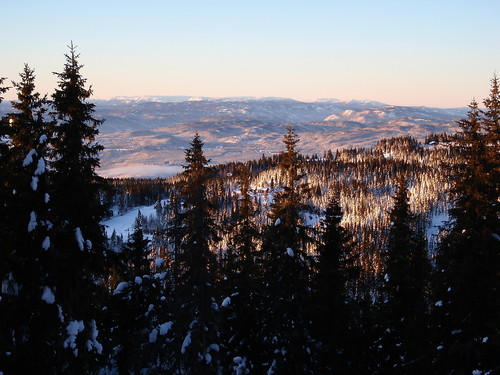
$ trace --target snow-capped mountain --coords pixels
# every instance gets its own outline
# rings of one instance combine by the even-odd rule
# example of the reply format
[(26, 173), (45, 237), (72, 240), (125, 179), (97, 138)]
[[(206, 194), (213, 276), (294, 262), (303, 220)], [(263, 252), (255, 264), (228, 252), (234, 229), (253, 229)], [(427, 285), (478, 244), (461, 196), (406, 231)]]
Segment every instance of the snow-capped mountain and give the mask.
[[(97, 116), (106, 120), (100, 128), (99, 142), (105, 146), (105, 150), (101, 155), (102, 173), (106, 176), (133, 174), (151, 176), (172, 174), (184, 160), (184, 152), (195, 133), (199, 133), (205, 143), (205, 153), (215, 163), (259, 158), (264, 154), (277, 153), (283, 149), (282, 138), (288, 125), (292, 125), (300, 138), (299, 150), (305, 154), (320, 154), (329, 149), (333, 150), (354, 147), (371, 147), (380, 139), (404, 135), (410, 135), (421, 140), (429, 133), (452, 132), (456, 130), (456, 121), (466, 115), (466, 108), (450, 109), (394, 106), (372, 101), (322, 99), (311, 102), (303, 102), (287, 98), (256, 98), (252, 97), (214, 98), (183, 96), (144, 96), (140, 97), (117, 97), (110, 100), (94, 100)], [(8, 111), (8, 103), (2, 103), (0, 109), (4, 113)]]
[(312, 102), (303, 102), (286, 98), (199, 98), (193, 101), (191, 96), (180, 97), (166, 97), (116, 98), (112, 100), (96, 102), (97, 114), (107, 120), (101, 127), (100, 141), (106, 148), (102, 155), (103, 170), (110, 176), (114, 173), (108, 169), (136, 165), (180, 165), (184, 160), (184, 152), (197, 131), (205, 143), (205, 153), (215, 163), (258, 158), (265, 154), (280, 152), (283, 147), (281, 141), (288, 125), (293, 125), (300, 138), (299, 150), (305, 154), (321, 154), (325, 151), (353, 147), (372, 147), (378, 140), (407, 134), (422, 140), (429, 133), (452, 132), (456, 129), (456, 120), (465, 116), (466, 109), (445, 109), (421, 107), (404, 107), (369, 101), (340, 101), (333, 99), (324, 99)]

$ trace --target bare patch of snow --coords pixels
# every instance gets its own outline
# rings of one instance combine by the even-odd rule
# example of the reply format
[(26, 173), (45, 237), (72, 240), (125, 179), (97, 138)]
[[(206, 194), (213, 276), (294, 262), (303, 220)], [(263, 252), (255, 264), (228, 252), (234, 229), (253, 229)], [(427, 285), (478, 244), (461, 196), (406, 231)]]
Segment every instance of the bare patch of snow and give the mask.
[(115, 295), (122, 293), (128, 288), (128, 282), (122, 281), (116, 287), (113, 293)]
[(221, 305), (222, 307), (226, 308), (230, 305), (231, 301), (231, 298), (230, 297), (226, 297), (223, 301)]
[(30, 220), (28, 224), (28, 233), (32, 232), (36, 227), (37, 225), (37, 219), (36, 214), (33, 210), (30, 214)]
[(31, 185), (32, 190), (37, 191), (39, 178), (37, 176), (33, 176), (32, 178)]
[(52, 290), (48, 286), (44, 286), (42, 295), (41, 299), (44, 301), (48, 304), (53, 304), (55, 301), (55, 296)]
[(45, 162), (43, 158), (40, 158), (38, 161), (37, 168), (34, 173), (37, 176), (42, 174), (45, 172), (46, 166)]
[(173, 322), (169, 321), (171, 322), (167, 322), (160, 325), (159, 328), (160, 329), (159, 332), (160, 335), (165, 335), (169, 332), (173, 325)]
[(189, 331), (184, 340), (181, 349), (181, 353), (184, 354), (185, 354), (187, 348), (191, 343), (191, 331)]
[(65, 340), (63, 344), (64, 348), (69, 348), (74, 349), (73, 352), (76, 357), (78, 350), (76, 347), (76, 339), (78, 334), (83, 331), (84, 327), (84, 324), (82, 320), (79, 321), (70, 321), (66, 329), (68, 336), (66, 340)]
[(47, 235), (41, 245), (43, 250), (48, 250), (50, 246), (50, 237), (48, 236)]
[(87, 347), (88, 351), (91, 351), (93, 347), (94, 348), (95, 348), (98, 354), (102, 354), (102, 350), (103, 350), (102, 344), (97, 341), (98, 333), (98, 332), (95, 320), (91, 320), (91, 340), (87, 340)]
[(33, 163), (33, 156), (37, 155), (37, 154), (36, 150), (32, 149), (33, 150), (30, 150), (28, 154), (25, 158), (23, 162), (23, 167), (25, 167)]
[(155, 343), (157, 340), (158, 331), (155, 327), (155, 329), (153, 329), (149, 335), (149, 343)]
[(76, 227), (78, 228), (75, 228), (75, 238), (79, 248), (82, 252), (84, 249), (84, 241), (82, 233), (80, 227)]

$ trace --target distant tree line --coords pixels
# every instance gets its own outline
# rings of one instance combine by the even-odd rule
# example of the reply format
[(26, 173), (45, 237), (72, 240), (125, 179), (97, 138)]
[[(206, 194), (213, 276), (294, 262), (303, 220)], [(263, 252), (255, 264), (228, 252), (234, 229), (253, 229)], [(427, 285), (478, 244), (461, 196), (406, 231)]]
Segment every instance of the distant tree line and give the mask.
[[(0, 372), (6, 374), (58, 373), (63, 374), (489, 374), (500, 372), (500, 297), (499, 130), (500, 100), (497, 77), (492, 78), (490, 94), (481, 110), (473, 100), (467, 118), (459, 121), (460, 133), (436, 138), (447, 145), (429, 150), (410, 137), (383, 140), (372, 149), (350, 149), (306, 157), (298, 153), (299, 138), (291, 125), (283, 136), (283, 152), (251, 162), (210, 167), (198, 133), (185, 151), (184, 173), (169, 180), (104, 180), (96, 174), (102, 148), (96, 140), (102, 120), (96, 119), (75, 48), (71, 45), (55, 91), (49, 98), (36, 92), (34, 72), (27, 64), (13, 86), (17, 94), (11, 112), (0, 120), (1, 225)], [(122, 213), (135, 206), (155, 204), (156, 222), (150, 222), (139, 214), (129, 238), (106, 237), (102, 222), (111, 212)], [(426, 233), (432, 215), (446, 211), (448, 218), (436, 248), (429, 248)], [(7, 91), (4, 78), (0, 82), (0, 96)]]

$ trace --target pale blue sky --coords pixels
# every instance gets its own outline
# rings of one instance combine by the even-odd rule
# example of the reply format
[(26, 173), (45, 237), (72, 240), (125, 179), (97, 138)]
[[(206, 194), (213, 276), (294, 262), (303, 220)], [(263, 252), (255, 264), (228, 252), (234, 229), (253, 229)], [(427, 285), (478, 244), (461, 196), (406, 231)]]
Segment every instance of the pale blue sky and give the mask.
[(115, 96), (155, 95), (232, 96), (279, 96), (307, 100), (319, 98), (368, 99), (399, 105), (419, 105), (449, 107), (466, 106), (474, 96), (480, 101), (488, 94), (489, 82), (495, 71), (500, 72), (500, 0), (494, 0), (346, 1), (329, 0), (248, 1), (204, 0), (183, 1), (155, 0), (87, 0), (83, 1), (43, 0), (0, 1), (1, 18), (0, 59), (0, 76), (16, 80), (25, 62), (36, 70), (38, 91), (51, 93), (57, 81), (51, 73), (62, 69), (68, 45), (72, 39), (81, 54), (80, 62), (85, 65), (82, 72), (94, 89), (94, 98), (106, 99)]

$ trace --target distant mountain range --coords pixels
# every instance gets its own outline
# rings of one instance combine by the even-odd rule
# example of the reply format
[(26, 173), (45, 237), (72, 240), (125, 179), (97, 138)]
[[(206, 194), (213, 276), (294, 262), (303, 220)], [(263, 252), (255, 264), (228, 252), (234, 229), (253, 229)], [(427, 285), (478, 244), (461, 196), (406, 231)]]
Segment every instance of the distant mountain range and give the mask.
[[(105, 151), (101, 154), (102, 174), (106, 176), (134, 174), (152, 176), (169, 174), (184, 162), (184, 153), (195, 133), (199, 133), (205, 143), (205, 154), (215, 163), (246, 160), (258, 158), (262, 155), (280, 152), (284, 148), (281, 141), (288, 125), (292, 125), (300, 138), (299, 149), (304, 154), (320, 154), (329, 149), (333, 150), (352, 147), (371, 147), (380, 139), (406, 135), (422, 140), (428, 133), (453, 132), (457, 129), (456, 121), (466, 116), (467, 108), (443, 109), (439, 108), (394, 106), (372, 101), (341, 101), (334, 99), (322, 99), (312, 102), (303, 102), (286, 98), (254, 98), (250, 97), (216, 98), (181, 96), (147, 96), (143, 97), (117, 97), (110, 100), (95, 100), (97, 117), (106, 119), (100, 129), (99, 142), (105, 146)], [(7, 103), (2, 103), (0, 110), (5, 113), (8, 109)]]

